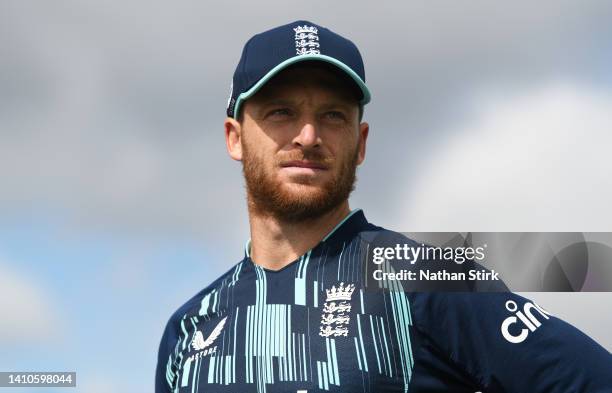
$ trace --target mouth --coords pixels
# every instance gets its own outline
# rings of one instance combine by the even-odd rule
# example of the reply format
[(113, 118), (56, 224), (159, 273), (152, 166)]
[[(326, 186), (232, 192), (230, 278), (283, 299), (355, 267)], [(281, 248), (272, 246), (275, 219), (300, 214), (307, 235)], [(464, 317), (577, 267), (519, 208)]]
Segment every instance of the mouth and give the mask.
[(312, 161), (304, 160), (295, 160), (291, 161), (280, 164), (282, 168), (294, 168), (305, 169), (310, 170), (323, 171), (328, 169), (328, 167), (320, 163)]

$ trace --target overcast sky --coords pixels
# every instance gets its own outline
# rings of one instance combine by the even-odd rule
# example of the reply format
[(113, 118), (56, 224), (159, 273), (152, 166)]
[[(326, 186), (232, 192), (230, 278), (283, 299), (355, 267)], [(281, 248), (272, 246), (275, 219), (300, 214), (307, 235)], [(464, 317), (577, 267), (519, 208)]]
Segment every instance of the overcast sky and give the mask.
[[(0, 324), (0, 345), (26, 341), (9, 349), (10, 361), (0, 356), (0, 368), (60, 365), (81, 371), (87, 380), (86, 391), (125, 392), (152, 385), (152, 366), (163, 324), (176, 307), (242, 258), (242, 244), (249, 237), (240, 166), (225, 153), (222, 124), (231, 78), (245, 41), (255, 33), (299, 19), (310, 20), (354, 40), (363, 55), (372, 101), (366, 108), (365, 117), (371, 127), (366, 161), (358, 174), (358, 184), (350, 205), (363, 208), (369, 221), (400, 231), (438, 230), (451, 231), (612, 231), (611, 127), (612, 123), (612, 5), (607, 1), (471, 2), (434, 1), (330, 2), (104, 2), (59, 0), (51, 2), (4, 1), (0, 3), (0, 250), (0, 311), (10, 317)], [(568, 318), (583, 329), (595, 329), (596, 319), (584, 323), (584, 306), (590, 299), (568, 308)], [(113, 364), (114, 358), (136, 331), (144, 332), (134, 343), (134, 351)], [(136, 360), (142, 371), (131, 380), (123, 370)], [(79, 349), (93, 337), (97, 337), (100, 348)], [(35, 363), (23, 348), (42, 350)]]

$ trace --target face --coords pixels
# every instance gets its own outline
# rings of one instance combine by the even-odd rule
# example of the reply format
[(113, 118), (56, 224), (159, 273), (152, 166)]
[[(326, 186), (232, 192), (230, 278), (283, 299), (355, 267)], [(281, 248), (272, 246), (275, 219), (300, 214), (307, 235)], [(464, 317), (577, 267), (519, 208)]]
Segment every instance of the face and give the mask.
[(250, 208), (257, 214), (270, 215), (283, 221), (301, 221), (315, 218), (331, 211), (346, 201), (354, 186), (356, 167), (364, 160), (368, 123), (359, 123), (358, 104), (351, 91), (329, 69), (309, 67), (291, 67), (272, 79), (254, 96), (243, 104), (243, 119), (240, 123), (232, 119), (226, 120), (226, 133), (228, 149), (232, 157), (242, 161)]

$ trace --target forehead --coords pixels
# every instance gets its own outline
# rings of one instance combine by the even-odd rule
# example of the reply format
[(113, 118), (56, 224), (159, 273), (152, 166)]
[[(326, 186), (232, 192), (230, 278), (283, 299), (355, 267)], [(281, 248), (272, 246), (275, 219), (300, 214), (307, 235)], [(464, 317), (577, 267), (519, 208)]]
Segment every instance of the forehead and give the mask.
[(295, 90), (314, 87), (324, 90), (331, 95), (339, 99), (357, 104), (361, 98), (361, 92), (352, 79), (337, 67), (320, 62), (310, 62), (306, 61), (292, 65), (270, 79), (250, 100), (256, 101), (269, 100), (290, 93), (295, 93)]

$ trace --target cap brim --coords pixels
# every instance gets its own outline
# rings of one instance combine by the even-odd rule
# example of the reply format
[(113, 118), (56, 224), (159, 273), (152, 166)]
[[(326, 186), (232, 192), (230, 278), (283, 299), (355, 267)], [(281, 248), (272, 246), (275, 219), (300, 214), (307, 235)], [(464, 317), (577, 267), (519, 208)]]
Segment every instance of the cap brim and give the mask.
[(304, 61), (311, 61), (313, 60), (326, 62), (335, 66), (346, 73), (357, 85), (360, 89), (363, 96), (360, 102), (363, 105), (367, 104), (370, 100), (371, 96), (369, 90), (362, 79), (350, 67), (338, 60), (329, 56), (318, 54), (309, 54), (292, 57), (286, 60), (276, 66), (266, 74), (248, 90), (237, 97), (233, 113), (235, 118), (239, 112), (240, 108), (244, 101), (256, 94), (270, 79), (289, 66), (296, 63)]

